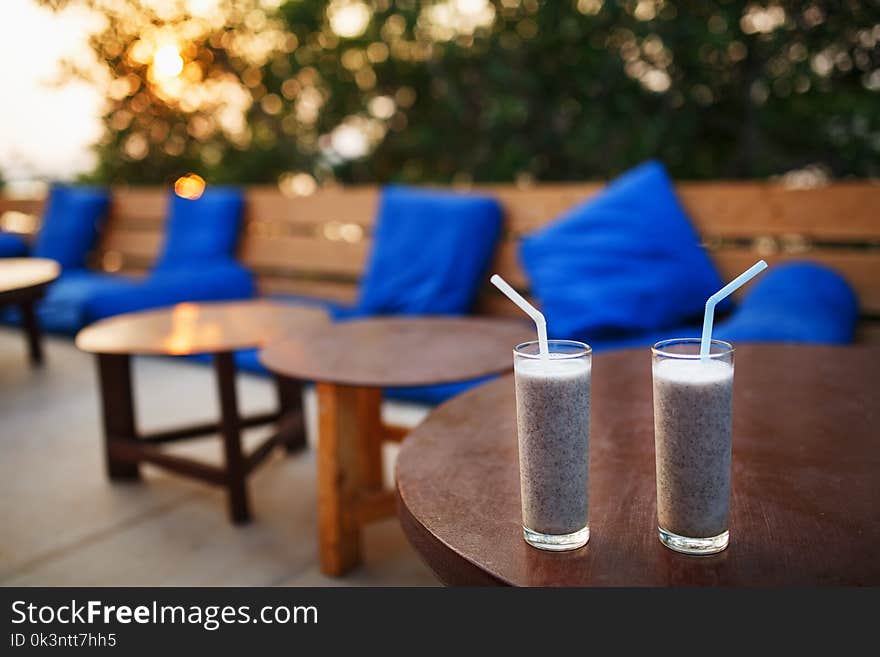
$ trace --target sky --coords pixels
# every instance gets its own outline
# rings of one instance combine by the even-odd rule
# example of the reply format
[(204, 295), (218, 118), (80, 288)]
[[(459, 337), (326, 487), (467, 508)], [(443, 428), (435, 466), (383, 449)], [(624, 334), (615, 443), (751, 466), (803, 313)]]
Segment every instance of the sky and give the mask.
[(77, 173), (88, 171), (95, 163), (89, 147), (101, 136), (100, 116), (104, 98), (97, 85), (81, 82), (53, 85), (59, 74), (61, 60), (69, 56), (82, 64), (93, 61), (87, 42), (89, 33), (97, 27), (96, 18), (74, 8), (57, 14), (37, 5), (34, 0), (1, 0), (0, 5), (0, 171), (7, 182), (34, 180), (71, 180)]

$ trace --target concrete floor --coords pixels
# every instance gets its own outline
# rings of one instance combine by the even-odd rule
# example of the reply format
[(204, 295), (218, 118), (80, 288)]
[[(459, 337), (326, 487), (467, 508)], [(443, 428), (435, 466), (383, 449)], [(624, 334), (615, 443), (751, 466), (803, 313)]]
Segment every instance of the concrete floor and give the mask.
[[(251, 477), (250, 490), (254, 521), (245, 527), (233, 527), (227, 520), (224, 495), (220, 490), (145, 466), (141, 484), (109, 484), (104, 473), (94, 359), (76, 350), (69, 339), (46, 338), (47, 364), (38, 370), (26, 362), (23, 337), (7, 327), (0, 330), (0, 585), (291, 586), (415, 586), (436, 585), (436, 580), (413, 552), (394, 518), (372, 525), (365, 531), (365, 563), (350, 575), (336, 580), (322, 575), (317, 564), (315, 450), (290, 457), (278, 451)], [(135, 360), (135, 385), (139, 427), (148, 430), (211, 419), (216, 412), (215, 385), (210, 368), (180, 360), (145, 358)], [(269, 381), (244, 374), (239, 379), (239, 393), (244, 413), (271, 409), (275, 393)], [(219, 440), (209, 438), (175, 448), (216, 462), (220, 457)], [(426, 409), (390, 404), (383, 412), (396, 423), (416, 424)], [(310, 441), (314, 445), (314, 398), (307, 393)], [(265, 428), (247, 433), (248, 444), (266, 434)], [(394, 452), (388, 452), (388, 475), (389, 480)]]

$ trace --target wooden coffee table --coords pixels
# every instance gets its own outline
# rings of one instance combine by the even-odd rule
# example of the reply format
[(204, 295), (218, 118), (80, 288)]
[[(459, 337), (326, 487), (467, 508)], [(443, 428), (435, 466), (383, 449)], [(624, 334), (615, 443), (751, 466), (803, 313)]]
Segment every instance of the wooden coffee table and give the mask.
[[(230, 517), (235, 524), (247, 522), (250, 518), (245, 479), (278, 444), (293, 450), (306, 446), (300, 382), (284, 377), (276, 377), (279, 407), (275, 412), (248, 417), (239, 416), (235, 382), (234, 351), (262, 346), (273, 340), (330, 322), (324, 310), (261, 301), (219, 303), (184, 303), (168, 308), (121, 315), (102, 320), (82, 330), (75, 339), (78, 347), (97, 356), (102, 405), (108, 476), (114, 480), (135, 479), (139, 477), (138, 463), (147, 462), (181, 474), (227, 488)], [(211, 353), (219, 391), (220, 421), (148, 434), (137, 431), (132, 390), (131, 355), (161, 355), (180, 356)], [(163, 443), (213, 434), (220, 433), (223, 440), (225, 464), (221, 467), (170, 454), (159, 448)], [(243, 428), (279, 422), (279, 431), (250, 454), (243, 454), (240, 435)]]
[(873, 347), (825, 347), (758, 345), (737, 347), (736, 358), (730, 547), (717, 555), (697, 557), (675, 553), (660, 544), (657, 535), (653, 437), (651, 358), (648, 349), (601, 354), (594, 357), (591, 446), (591, 538), (587, 546), (573, 552), (552, 554), (532, 548), (522, 539), (513, 378), (507, 377), (467, 393), (443, 405), (409, 435), (396, 464), (401, 519), (406, 535), (443, 582), (453, 585), (490, 584), (612, 586), (687, 586), (880, 585), (880, 398), (880, 349)]
[(422, 386), (467, 380), (512, 370), (512, 347), (532, 337), (529, 327), (521, 322), (483, 319), (430, 317), (426, 318), (378, 318), (344, 322), (302, 333), (270, 346), (261, 353), (261, 362), (274, 373), (298, 379), (316, 381), (319, 411), (318, 482), (320, 557), (322, 572), (335, 576), (344, 574), (361, 561), (360, 537), (362, 525), (394, 514), (394, 492), (382, 490), (382, 441), (403, 439), (409, 429), (384, 425), (381, 419), (382, 388), (392, 386)]
[(35, 307), (36, 302), (45, 295), (47, 286), (60, 276), (60, 266), (55, 260), (36, 258), (9, 258), (0, 260), (0, 305), (17, 305), (21, 311), (22, 321), (28, 343), (30, 360), (33, 365), (40, 365), (43, 361), (40, 326), (36, 316)]

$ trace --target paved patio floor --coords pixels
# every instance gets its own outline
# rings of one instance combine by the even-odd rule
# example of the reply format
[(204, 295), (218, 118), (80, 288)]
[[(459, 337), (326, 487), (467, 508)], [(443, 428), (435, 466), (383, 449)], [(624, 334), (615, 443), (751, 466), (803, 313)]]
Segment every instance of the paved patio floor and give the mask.
[[(9, 328), (0, 329), (0, 585), (312, 586), (335, 585), (417, 586), (438, 583), (405, 540), (395, 518), (370, 526), (365, 533), (365, 563), (347, 577), (333, 580), (320, 574), (317, 563), (315, 454), (313, 448), (292, 457), (278, 451), (251, 477), (252, 524), (237, 528), (228, 523), (223, 492), (146, 466), (141, 484), (110, 484), (104, 474), (95, 369), (92, 357), (77, 351), (70, 340), (50, 337), (46, 341), (47, 364), (41, 369), (31, 368), (26, 361), (22, 336)], [(144, 358), (135, 360), (136, 401), (140, 428), (148, 430), (213, 418), (218, 408), (211, 368), (179, 360)], [(268, 380), (242, 374), (238, 383), (244, 413), (271, 409), (275, 394)], [(212, 460), (220, 460), (220, 440), (209, 438), (174, 448)], [(390, 404), (384, 411), (394, 422), (413, 424), (423, 416), (424, 408)], [(307, 393), (311, 442), (314, 446), (314, 398)], [(247, 441), (258, 441), (268, 429), (249, 431)]]

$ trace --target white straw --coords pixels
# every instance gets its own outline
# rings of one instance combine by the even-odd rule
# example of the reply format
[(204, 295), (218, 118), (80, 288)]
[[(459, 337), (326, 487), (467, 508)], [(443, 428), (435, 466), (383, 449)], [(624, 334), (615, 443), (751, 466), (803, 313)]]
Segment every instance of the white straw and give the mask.
[(701, 359), (705, 360), (709, 358), (714, 317), (715, 308), (718, 303), (749, 281), (768, 266), (764, 260), (760, 260), (754, 265), (731, 281), (717, 292), (709, 297), (705, 305), (705, 309), (700, 352)]
[(535, 323), (538, 335), (539, 349), (540, 356), (543, 358), (549, 358), (549, 352), (545, 316), (539, 311), (524, 298), (500, 276), (498, 274), (494, 274), (489, 281), (494, 285), (530, 317)]

